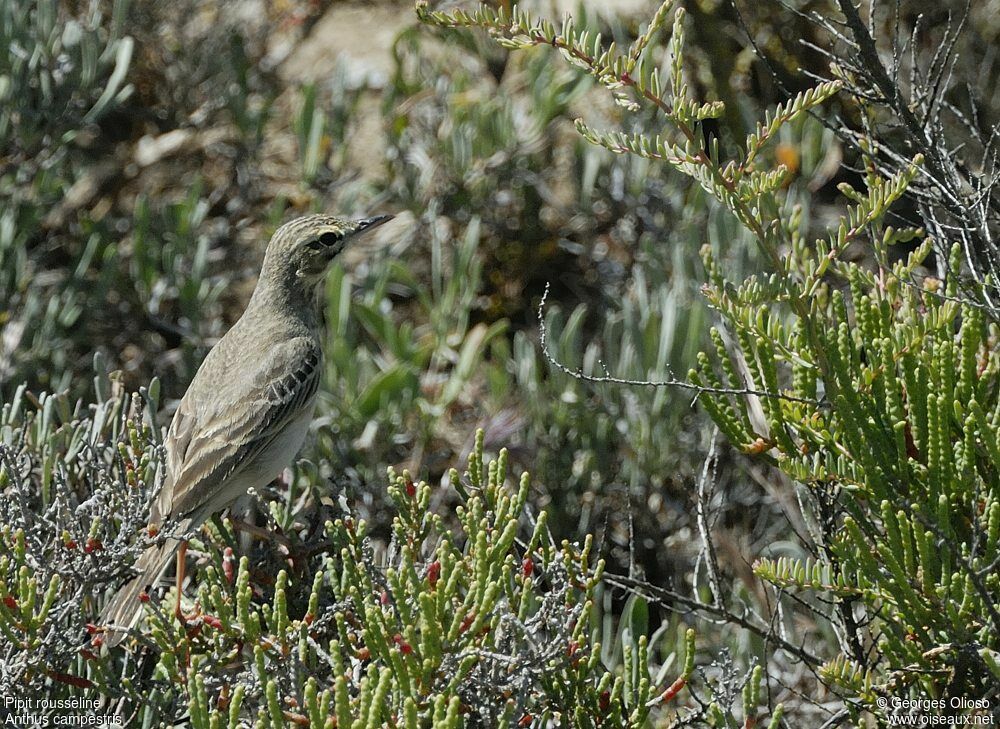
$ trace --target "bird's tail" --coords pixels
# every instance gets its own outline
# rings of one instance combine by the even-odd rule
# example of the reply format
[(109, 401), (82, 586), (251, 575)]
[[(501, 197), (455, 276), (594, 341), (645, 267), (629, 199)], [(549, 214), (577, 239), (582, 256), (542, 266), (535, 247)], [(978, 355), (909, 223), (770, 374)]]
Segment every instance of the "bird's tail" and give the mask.
[(135, 566), (139, 574), (122, 587), (107, 603), (99, 619), (98, 625), (106, 628), (105, 637), (105, 645), (115, 646), (137, 625), (142, 615), (142, 604), (140, 594), (150, 589), (160, 578), (166, 570), (178, 549), (180, 541), (176, 539), (168, 539), (161, 545), (149, 547), (140, 557)]

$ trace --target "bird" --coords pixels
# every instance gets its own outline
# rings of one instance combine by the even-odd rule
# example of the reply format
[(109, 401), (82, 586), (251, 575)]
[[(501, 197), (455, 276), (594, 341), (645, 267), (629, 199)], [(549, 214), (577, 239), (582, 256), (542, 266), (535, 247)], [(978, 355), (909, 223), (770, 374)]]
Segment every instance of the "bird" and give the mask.
[[(327, 215), (308, 215), (279, 226), (267, 246), (258, 281), (243, 314), (208, 353), (177, 406), (163, 443), (166, 451), (164, 485), (150, 509), (150, 530), (168, 522), (174, 535), (188, 534), (251, 490), (261, 488), (281, 474), (302, 446), (311, 420), (322, 371), (321, 309), (317, 290), (331, 263), (349, 243), (393, 218), (388, 214), (354, 221)], [(177, 556), (177, 617), (183, 621), (180, 605), (187, 542), (179, 537), (168, 537), (162, 544), (149, 545), (134, 565), (137, 575), (117, 591), (105, 605), (98, 624), (105, 626), (104, 643), (110, 647), (116, 645), (142, 620), (142, 599)]]

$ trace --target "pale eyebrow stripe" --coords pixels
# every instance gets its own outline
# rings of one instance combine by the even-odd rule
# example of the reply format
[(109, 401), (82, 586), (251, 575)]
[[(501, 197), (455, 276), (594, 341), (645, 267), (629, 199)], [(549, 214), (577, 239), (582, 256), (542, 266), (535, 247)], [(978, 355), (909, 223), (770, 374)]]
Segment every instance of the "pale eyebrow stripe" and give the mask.
[(280, 227), (276, 233), (280, 233), (282, 236), (291, 235), (317, 228), (335, 225), (338, 221), (334, 218), (322, 215), (315, 215), (302, 218), (298, 218), (287, 223)]

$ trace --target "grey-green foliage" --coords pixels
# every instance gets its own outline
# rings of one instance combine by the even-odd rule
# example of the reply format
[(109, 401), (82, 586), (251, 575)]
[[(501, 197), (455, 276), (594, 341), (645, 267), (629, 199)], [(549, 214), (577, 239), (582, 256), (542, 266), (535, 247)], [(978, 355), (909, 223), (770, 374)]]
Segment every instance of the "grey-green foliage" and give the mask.
[[(622, 564), (627, 562), (627, 513), (643, 505), (636, 524), (658, 545), (677, 525), (675, 512), (662, 507), (665, 495), (677, 492), (698, 466), (706, 442), (705, 421), (690, 405), (690, 395), (668, 391), (640, 393), (614, 386), (589, 384), (551, 370), (533, 334), (516, 331), (509, 345), (505, 323), (472, 323), (484, 286), (481, 259), (481, 222), (474, 220), (457, 244), (431, 229), (431, 278), (427, 284), (417, 279), (407, 265), (390, 260), (374, 264), (370, 278), (360, 283), (336, 268), (327, 287), (327, 383), (320, 401), (316, 447), (310, 455), (333, 481), (365, 493), (377, 475), (377, 464), (399, 463), (409, 453), (425, 453), (421, 466), (440, 474), (449, 452), (461, 452), (467, 437), (460, 425), (470, 412), (487, 421), (511, 446), (514, 460), (525, 468), (534, 463), (538, 494), (560, 533), (584, 533), (612, 523), (620, 550), (613, 557)], [(546, 311), (551, 354), (571, 365), (582, 364), (591, 374), (604, 374), (599, 360), (620, 376), (661, 379), (692, 364), (706, 331), (697, 324), (704, 314), (693, 282), (685, 276), (684, 239), (673, 251), (674, 271), (669, 277), (650, 263), (636, 263), (621, 310), (604, 316), (595, 343), (585, 327), (597, 317), (580, 305), (566, 318), (555, 307)], [(730, 230), (721, 220), (712, 220), (721, 241)], [(670, 569), (652, 557), (649, 569)]]
[[(163, 373), (170, 390), (191, 376), (197, 348), (219, 331), (218, 296), (227, 279), (215, 271), (219, 243), (234, 237), (234, 218), (245, 214), (247, 188), (238, 155), (232, 155), (232, 180), (216, 166), (179, 162), (205, 152), (199, 141), (205, 127), (215, 123), (225, 133), (215, 136), (245, 153), (260, 144), (268, 106), (266, 84), (250, 66), (245, 40), (227, 23), (219, 27), (212, 42), (225, 47), (223, 64), (216, 55), (210, 68), (172, 84), (171, 89), (191, 104), (206, 104), (200, 93), (214, 97), (200, 116), (191, 108), (171, 107), (170, 112), (188, 121), (172, 132), (186, 136), (184, 145), (156, 161), (139, 161), (140, 151), (156, 146), (152, 140), (162, 129), (141, 126), (152, 117), (171, 123), (149, 99), (149, 88), (157, 85), (156, 53), (166, 53), (162, 46), (148, 46), (148, 36), (159, 37), (160, 12), (130, 7), (127, 2), (87, 3), (83, 10), (39, 0), (4, 4), (0, 11), (0, 88), (5, 99), (0, 108), (0, 138), (6, 162), (0, 169), (0, 388), (8, 397), (20, 382), (80, 394), (94, 349), (102, 347), (113, 361), (128, 361), (130, 373)], [(133, 37), (124, 35), (126, 28), (147, 45), (145, 54), (133, 54)], [(225, 206), (217, 205), (230, 184), (241, 192)], [(165, 349), (179, 349), (184, 355), (165, 363), (158, 356)], [(163, 182), (175, 177), (184, 188), (180, 192)], [(135, 85), (145, 89), (145, 94), (129, 94)]]
[[(632, 507), (649, 506), (651, 497), (675, 491), (697, 463), (690, 455), (706, 448), (705, 425), (683, 393), (663, 389), (653, 392), (636, 391), (610, 384), (591, 384), (562, 372), (554, 372), (532, 336), (520, 332), (515, 336), (511, 365), (515, 390), (523, 400), (525, 415), (524, 441), (531, 444), (537, 460), (536, 472), (544, 485), (543, 494), (565, 529), (596, 526), (610, 514), (616, 521)], [(545, 312), (549, 352), (557, 362), (598, 378), (610, 372), (621, 378), (661, 380), (670, 378), (674, 369), (692, 360), (702, 343), (704, 309), (691, 299), (696, 295), (679, 274), (669, 283), (647, 281), (645, 266), (636, 266), (619, 310), (601, 313), (597, 335), (587, 333), (586, 320), (599, 317), (580, 304), (566, 317), (555, 307)], [(663, 516), (653, 510), (653, 523), (639, 515), (643, 534), (662, 536), (667, 525), (654, 523)]]
[[(696, 440), (705, 425), (682, 399), (665, 394), (650, 402), (626, 392), (550, 377), (530, 334), (543, 278), (592, 260), (602, 276), (581, 271), (589, 312), (573, 336), (552, 343), (555, 355), (571, 359), (582, 349), (607, 298), (623, 295), (636, 302), (627, 319), (601, 334), (603, 358), (631, 376), (663, 375), (667, 362), (679, 373), (690, 367), (699, 331), (683, 325), (668, 350), (650, 332), (677, 330), (676, 310), (695, 307), (694, 258), (701, 218), (718, 218), (689, 187), (669, 185), (648, 161), (623, 158), (581, 142), (569, 122), (590, 84), (542, 58), (508, 69), (505, 94), (495, 94), (483, 43), (433, 47), (424, 30), (409, 32), (397, 46), (398, 66), (385, 93), (390, 151), (385, 185), (418, 215), (411, 243), (345, 279), (334, 273), (328, 295), (328, 376), (317, 448), (309, 453), (324, 475), (374, 493), (381, 469), (414, 453), (434, 476), (467, 448), (468, 430), (476, 422), (513, 423), (517, 430), (516, 458), (539, 473), (540, 489), (560, 492), (551, 506), (556, 523), (584, 531), (599, 528), (606, 515), (624, 525), (628, 500), (642, 504), (675, 474), (690, 474), (698, 460), (696, 448), (647, 448), (644, 444), (669, 442), (679, 428)], [(88, 127), (88, 147), (47, 141), (32, 164), (58, 154), (66, 163), (40, 176), (48, 192), (11, 184), (1, 234), (10, 265), (0, 300), (0, 389), (8, 397), (20, 382), (83, 396), (94, 348), (126, 370), (131, 385), (152, 371), (162, 376), (165, 395), (178, 396), (209, 345), (244, 301), (234, 279), (249, 281), (258, 254), (240, 227), (247, 218), (266, 218), (256, 244), (284, 214), (281, 198), (262, 210), (236, 168), (230, 189), (199, 158), (161, 160), (130, 181), (121, 175), (134, 151), (132, 140), (113, 146), (99, 128)], [(224, 24), (211, 40), (225, 64), (213, 68), (203, 48), (152, 75), (137, 57), (126, 80), (147, 87), (171, 79), (169, 99), (157, 99), (169, 124), (191, 113), (180, 104), (218, 90), (220, 112), (204, 124), (234, 122), (237, 163), (259, 143), (269, 102), (243, 43)], [(334, 205), (327, 189), (338, 176), (359, 94), (337, 73), (330, 92), (314, 86), (293, 102), (303, 192), (318, 206)], [(581, 508), (604, 484), (622, 498), (585, 514)], [(114, 109), (124, 119), (149, 112), (135, 96)], [(78, 207), (62, 208), (76, 184), (97, 196)], [(349, 183), (338, 190), (337, 202), (370, 194)], [(638, 238), (641, 254), (623, 264), (617, 252)], [(93, 33), (108, 38), (117, 25), (104, 16)], [(147, 43), (154, 58), (173, 59), (174, 50)], [(135, 18), (129, 27), (146, 40), (152, 30)], [(207, 79), (205, 88), (180, 88), (185, 68), (192, 84)], [(645, 201), (649, 211), (628, 218), (633, 201)], [(42, 224), (55, 209), (65, 213), (59, 226)], [(170, 175), (184, 182), (184, 190), (159, 186)], [(184, 125), (194, 145), (203, 128)], [(70, 26), (72, 18), (61, 10), (56, 25)], [(658, 516), (658, 538), (672, 527)], [(637, 283), (631, 291), (623, 279), (634, 270)], [(560, 411), (551, 419), (544, 403), (557, 403)], [(516, 392), (530, 389), (538, 397), (523, 401)], [(732, 237), (717, 224), (719, 241)]]
[[(74, 325), (82, 314), (74, 284), (52, 296), (33, 289), (33, 237), (66, 195), (73, 180), (76, 137), (129, 95), (125, 76), (132, 57), (133, 41), (121, 31), (127, 5), (115, 2), (109, 19), (96, 5), (84, 17), (68, 18), (57, 2), (45, 0), (35, 3), (3, 3), (0, 13), (0, 141), (7, 161), (0, 170), (0, 323), (6, 335), (0, 345), (0, 384), (22, 371), (22, 337), (52, 337)], [(75, 273), (80, 275), (97, 252), (97, 240), (92, 238), (81, 246)], [(57, 354), (57, 347), (42, 355)]]
[(90, 685), (94, 675), (86, 668), (86, 658), (78, 651), (87, 634), (86, 626), (109, 585), (121, 580), (143, 546), (136, 534), (145, 527), (157, 486), (156, 472), (163, 455), (155, 440), (152, 413), (156, 411), (158, 386), (155, 382), (142, 394), (126, 395), (118, 378), (95, 377), (97, 397), (87, 404), (71, 401), (66, 395), (34, 394), (22, 386), (0, 402), (0, 494), (0, 624), (0, 691), (7, 696), (42, 696), (63, 694), (70, 686)]
[(570, 126), (574, 106), (584, 103), (590, 83), (539, 57), (522, 60), (499, 52), (469, 33), (448, 44), (437, 43), (425, 27), (405, 30), (394, 46), (396, 65), (385, 94), (387, 185), (394, 197), (429, 225), (437, 216), (462, 225), (472, 216), (480, 218), (482, 235), (480, 254), (485, 266), (483, 297), (478, 306), (489, 320), (507, 316), (520, 325), (532, 318), (531, 303), (545, 275), (561, 272), (585, 285), (591, 295), (610, 292), (622, 276), (611, 259), (599, 264), (609, 272), (603, 280), (587, 269), (596, 259), (597, 235), (614, 235), (616, 201), (612, 192), (621, 182), (600, 150), (581, 148)]
[[(499, 225), (503, 217), (514, 213), (511, 226), (545, 225), (528, 217), (546, 204), (544, 186), (556, 183), (559, 125), (552, 123), (566, 118), (567, 111), (590, 84), (584, 79), (566, 73), (543, 58), (531, 59), (523, 69), (504, 69), (505, 78), (493, 79), (489, 65), (502, 63), (507, 59), (471, 35), (445, 49), (433, 43), (425, 28), (415, 27), (404, 32), (394, 44), (397, 63), (385, 101), (389, 116), (388, 157), (398, 198), (406, 204), (425, 206), (432, 203), (441, 213), (467, 216), (473, 209), (491, 217), (490, 225)], [(405, 99), (411, 100), (401, 109), (399, 105)], [(419, 93), (429, 88), (435, 93)], [(537, 236), (540, 231), (524, 231)]]
[[(460, 498), (454, 513), (434, 494), (439, 488), (390, 472), (388, 490), (393, 514), (390, 541), (369, 536), (369, 525), (349, 511), (326, 511), (314, 500), (302, 499), (285, 526), (271, 522), (275, 542), (258, 544), (240, 558), (233, 523), (220, 521), (193, 538), (197, 607), (182, 626), (172, 615), (173, 599), (147, 599), (147, 616), (132, 635), (147, 649), (146, 658), (103, 646), (103, 626), (88, 623), (106, 600), (105, 588), (129, 577), (129, 568), (149, 539), (144, 519), (163, 477), (163, 452), (156, 442), (157, 384), (141, 394), (127, 395), (115, 379), (97, 378), (98, 403), (71, 407), (64, 396), (33, 396), (22, 388), (0, 413), (0, 635), (0, 689), (6, 697), (101, 699), (99, 714), (150, 727), (188, 721), (194, 727), (383, 726), (396, 721), (408, 726), (452, 727), (571, 721), (578, 726), (646, 726), (651, 718), (664, 715), (696, 680), (694, 632), (685, 631), (682, 655), (648, 645), (644, 604), (636, 601), (623, 628), (621, 663), (603, 664), (594, 603), (604, 566), (592, 553), (593, 540), (555, 542), (544, 513), (529, 515), (530, 478), (511, 479), (506, 449), (487, 461), (482, 432), (477, 433), (465, 476), (452, 469), (447, 488)], [(751, 691), (744, 706), (755, 712), (759, 696)], [(43, 715), (50, 719), (64, 713), (55, 705)]]
[[(759, 439), (781, 468), (817, 492), (817, 538), (827, 551), (825, 558), (760, 560), (754, 571), (779, 588), (826, 595), (837, 605), (853, 604), (863, 635), (877, 635), (874, 653), (850, 641), (820, 674), (862, 707), (880, 713), (879, 697), (942, 693), (989, 700), (996, 692), (1000, 643), (1000, 580), (994, 566), (1000, 557), (1000, 433), (998, 429), (996, 325), (986, 326), (982, 311), (954, 300), (958, 282), (952, 277), (943, 292), (905, 284), (930, 248), (926, 241), (908, 261), (883, 270), (884, 282), (853, 264), (838, 272), (850, 282), (850, 296), (821, 287), (817, 309), (829, 323), (822, 336), (830, 367), (822, 372), (816, 350), (804, 341), (800, 327), (783, 327), (746, 316), (737, 302), (719, 304), (734, 328), (746, 333), (743, 352), (753, 352), (762, 380), (785, 381), (788, 395), (810, 397), (823, 390), (831, 394), (827, 408), (773, 401), (764, 406), (767, 425), (747, 433), (738, 425), (733, 442), (748, 444)], [(731, 413), (745, 419), (744, 405), (714, 400), (718, 421), (725, 427)], [(952, 264), (958, 265), (959, 248), (955, 246)]]
[[(996, 37), (995, 19), (982, 4), (954, 5), (939, 22), (925, 24), (919, 14), (900, 13), (889, 4), (862, 9), (842, 0), (838, 4), (846, 34), (834, 29), (831, 19), (821, 18), (815, 26), (831, 36), (830, 73), (845, 82), (845, 92), (855, 97), (864, 108), (865, 127), (859, 132), (850, 128), (844, 139), (885, 175), (902, 173), (916, 151), (926, 157), (920, 175), (913, 180), (906, 197), (935, 244), (935, 264), (941, 273), (949, 260), (951, 243), (961, 243), (965, 275), (975, 283), (962, 289), (964, 295), (982, 303), (994, 321), (998, 321), (997, 286), (998, 273), (997, 218), (1000, 202), (992, 170), (997, 151), (996, 98), (989, 90), (997, 73), (991, 49)], [(898, 67), (883, 50), (899, 46), (900, 38), (905, 38), (910, 50), (905, 84), (901, 81)], [(896, 12), (896, 22), (879, 27), (881, 20)], [(839, 120), (832, 120), (831, 127), (842, 126)]]
[[(153, 349), (162, 345), (162, 337), (184, 347), (187, 359), (180, 367), (191, 373), (195, 363), (192, 345), (218, 332), (217, 301), (227, 279), (212, 275), (206, 258), (214, 236), (204, 228), (208, 203), (197, 181), (185, 197), (176, 202), (159, 202), (155, 207), (142, 197), (137, 201), (130, 238), (131, 248), (124, 257), (125, 242), (110, 221), (88, 222), (80, 237), (58, 237), (67, 242), (73, 268), (40, 275), (52, 253), (28, 244), (27, 236), (35, 228), (30, 222), (8, 219), (9, 224), (0, 228), (0, 236), (14, 255), (3, 285), (9, 286), (0, 300), (0, 316), (6, 336), (0, 354), (0, 387), (11, 388), (23, 379), (79, 394), (79, 375), (84, 372), (96, 342), (122, 346), (126, 352), (105, 350), (116, 358), (135, 355), (137, 364), (150, 353), (126, 348), (140, 341)], [(16, 199), (8, 209), (31, 215), (42, 211), (34, 202)], [(119, 309), (130, 313), (125, 327), (118, 322)]]
[[(552, 517), (563, 529), (591, 531), (610, 519), (624, 548), (629, 503), (651, 505), (649, 527), (657, 545), (675, 526), (660, 497), (675, 491), (701, 465), (698, 444), (706, 434), (706, 421), (684, 394), (664, 391), (650, 395), (580, 382), (552, 371), (538, 350), (534, 308), (548, 278), (557, 288), (550, 317), (552, 355), (570, 363), (586, 361), (593, 374), (604, 374), (599, 359), (618, 377), (661, 379), (690, 368), (697, 350), (707, 343), (696, 273), (706, 225), (718, 254), (739, 271), (753, 259), (745, 237), (698, 189), (669, 179), (651, 161), (620, 156), (584, 143), (572, 130), (571, 117), (590, 101), (591, 83), (553, 63), (552, 53), (523, 57), (493, 50), (470, 34), (441, 46), (422, 29), (406, 32), (396, 43), (397, 67), (387, 92), (390, 190), (417, 216), (404, 260), (376, 258), (352, 301), (337, 273), (329, 293), (330, 393), (321, 406), (330, 429), (321, 432), (319, 454), (331, 462), (331, 474), (338, 476), (338, 462), (395, 463), (407, 449), (406, 439), (416, 440), (431, 472), (439, 471), (443, 453), (465, 447), (461, 418), (495, 423), (488, 433), (510, 428), (513, 457), (533, 468)], [(575, 268), (581, 263), (584, 306), (575, 307), (565, 334), (557, 311), (563, 303), (561, 281), (569, 279), (577, 292)], [(503, 336), (492, 327), (502, 315), (509, 319)], [(398, 443), (380, 436), (393, 431)], [(364, 474), (346, 474), (358, 484)]]
[(0, 60), (0, 146), (12, 145), (17, 152), (30, 154), (54, 139), (63, 144), (70, 143), (84, 127), (97, 121), (108, 111), (128, 97), (131, 92), (127, 77), (134, 46), (133, 39), (125, 34), (124, 25), (128, 4), (126, 0), (118, 0), (103, 7), (94, 3), (86, 14), (71, 19), (56, 0), (39, 0), (35, 2), (6, 2), (0, 8), (0, 45), (4, 50)]
[[(957, 301), (958, 280), (914, 282), (931, 245), (925, 239), (906, 262), (891, 263), (890, 247), (924, 237), (922, 231), (891, 228), (883, 220), (919, 171), (919, 154), (895, 176), (881, 177), (871, 159), (864, 158), (866, 190), (839, 186), (851, 204), (820, 239), (808, 239), (800, 209), (787, 204), (788, 166), (767, 163), (767, 147), (791, 121), (817, 109), (839, 90), (838, 82), (822, 84), (783, 103), (748, 135), (739, 158), (724, 164), (703, 143), (695, 124), (723, 113), (719, 103), (698, 104), (688, 90), (683, 59), (684, 11), (666, 0), (635, 44), (621, 50), (567, 21), (560, 27), (515, 10), (439, 13), (417, 3), (423, 19), (442, 26), (486, 27), (504, 46), (521, 50), (548, 44), (609, 89), (626, 109), (654, 106), (669, 126), (662, 134), (598, 132), (581, 120), (576, 126), (588, 141), (616, 152), (662, 162), (695, 179), (749, 231), (770, 270), (735, 281), (706, 248), (707, 296), (726, 326), (712, 333), (714, 355), (703, 354), (690, 375), (710, 415), (735, 446), (772, 462), (806, 487), (804, 509), (810, 530), (804, 546), (814, 554), (810, 561), (764, 560), (756, 572), (780, 591), (795, 588), (807, 596), (787, 607), (838, 627), (840, 644), (818, 647), (832, 659), (818, 672), (819, 679), (845, 699), (844, 715), (860, 720), (866, 711), (883, 720), (907, 711), (906, 703), (884, 700), (946, 695), (996, 700), (1000, 622), (997, 573), (998, 527), (997, 337), (974, 304)], [(673, 16), (666, 61), (658, 65), (646, 51)], [(867, 241), (876, 271), (846, 259), (848, 245)], [(957, 271), (960, 247), (953, 247), (951, 270)], [(965, 713), (985, 713), (972, 704)]]

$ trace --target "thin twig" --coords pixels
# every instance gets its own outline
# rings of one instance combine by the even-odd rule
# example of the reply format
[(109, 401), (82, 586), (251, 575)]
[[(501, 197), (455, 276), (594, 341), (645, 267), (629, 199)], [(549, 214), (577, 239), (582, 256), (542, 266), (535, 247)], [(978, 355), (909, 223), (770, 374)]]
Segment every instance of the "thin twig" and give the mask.
[(804, 648), (778, 636), (773, 635), (770, 626), (758, 624), (721, 606), (703, 602), (666, 588), (653, 585), (649, 582), (611, 573), (605, 573), (603, 579), (606, 583), (626, 590), (635, 594), (640, 594), (647, 599), (669, 609), (676, 610), (678, 606), (713, 617), (727, 623), (736, 625), (750, 631), (763, 639), (769, 640), (786, 652), (812, 667), (821, 666), (825, 661)]
[(629, 386), (656, 387), (673, 387), (693, 391), (699, 395), (704, 393), (722, 395), (749, 396), (803, 403), (815, 407), (821, 407), (821, 402), (815, 399), (801, 397), (747, 388), (723, 388), (703, 386), (684, 380), (673, 379), (663, 380), (644, 380), (625, 378), (608, 375), (597, 376), (588, 374), (579, 368), (574, 369), (557, 360), (548, 348), (547, 331), (544, 314), (546, 304), (551, 284), (547, 281), (538, 309), (539, 335), (540, 345), (544, 356), (549, 363), (558, 370), (578, 380), (593, 383), (608, 383)]

